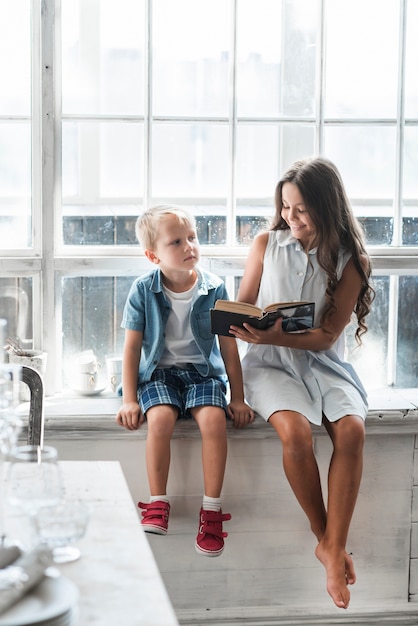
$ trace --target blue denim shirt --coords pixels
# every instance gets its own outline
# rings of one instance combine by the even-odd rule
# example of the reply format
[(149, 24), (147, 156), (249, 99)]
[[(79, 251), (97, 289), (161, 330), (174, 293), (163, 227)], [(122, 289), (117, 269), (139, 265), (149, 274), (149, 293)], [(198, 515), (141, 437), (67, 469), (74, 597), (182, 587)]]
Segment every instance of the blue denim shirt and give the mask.
[[(165, 330), (171, 307), (163, 291), (161, 270), (157, 268), (136, 279), (132, 285), (125, 306), (121, 326), (126, 329), (143, 332), (143, 339), (139, 370), (139, 381), (148, 383), (163, 354), (165, 339)], [(195, 298), (192, 303), (190, 319), (192, 332), (197, 345), (205, 360), (205, 364), (195, 364), (196, 368), (202, 376), (220, 376), (226, 381), (225, 367), (220, 352), (217, 337), (211, 333), (210, 316), (209, 310), (213, 307), (217, 299), (229, 299), (224, 282), (217, 276), (201, 269), (197, 269), (198, 279), (198, 286)]]

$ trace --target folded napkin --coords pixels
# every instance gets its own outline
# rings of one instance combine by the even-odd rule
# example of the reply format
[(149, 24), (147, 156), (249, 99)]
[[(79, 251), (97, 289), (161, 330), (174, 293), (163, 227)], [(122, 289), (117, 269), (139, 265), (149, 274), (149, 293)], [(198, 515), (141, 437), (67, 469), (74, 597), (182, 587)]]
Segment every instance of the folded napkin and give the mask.
[(4, 568), (17, 560), (21, 556), (22, 552), (20, 548), (16, 545), (12, 545), (8, 546), (2, 545), (0, 548), (0, 569)]
[(0, 614), (7, 610), (33, 588), (36, 584), (40, 582), (44, 576), (45, 570), (53, 563), (52, 553), (51, 549), (43, 546), (38, 546), (33, 550), (21, 556), (9, 566), (0, 571)]

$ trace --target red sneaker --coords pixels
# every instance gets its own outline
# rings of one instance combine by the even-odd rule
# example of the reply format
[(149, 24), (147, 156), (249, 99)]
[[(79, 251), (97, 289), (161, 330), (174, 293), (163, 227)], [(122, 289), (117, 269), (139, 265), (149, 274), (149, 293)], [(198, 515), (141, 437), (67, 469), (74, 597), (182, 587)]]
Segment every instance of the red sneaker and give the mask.
[(146, 504), (141, 502), (138, 503), (138, 508), (145, 509), (142, 513), (142, 518), (141, 523), (145, 532), (163, 535), (167, 535), (170, 506), (168, 502), (158, 500), (154, 502)]
[(222, 511), (213, 511), (201, 509), (200, 512), (199, 525), (199, 529), (195, 544), (195, 548), (198, 553), (207, 556), (218, 556), (223, 553), (224, 545), (224, 538), (228, 536), (228, 532), (223, 532), (221, 522), (231, 520), (231, 514), (223, 514)]

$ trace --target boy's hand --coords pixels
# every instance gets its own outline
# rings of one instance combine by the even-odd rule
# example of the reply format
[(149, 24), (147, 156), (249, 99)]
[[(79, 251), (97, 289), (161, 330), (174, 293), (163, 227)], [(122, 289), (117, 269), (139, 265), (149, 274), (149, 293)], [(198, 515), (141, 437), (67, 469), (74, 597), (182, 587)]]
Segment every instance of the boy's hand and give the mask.
[(232, 400), (229, 404), (227, 408), (228, 415), (232, 419), (234, 423), (234, 427), (238, 428), (242, 428), (253, 422), (255, 415), (252, 409), (243, 401), (237, 401)]
[(134, 402), (123, 403), (116, 417), (116, 422), (120, 425), (124, 427), (129, 430), (137, 430), (144, 421), (144, 417), (141, 411), (138, 403)]

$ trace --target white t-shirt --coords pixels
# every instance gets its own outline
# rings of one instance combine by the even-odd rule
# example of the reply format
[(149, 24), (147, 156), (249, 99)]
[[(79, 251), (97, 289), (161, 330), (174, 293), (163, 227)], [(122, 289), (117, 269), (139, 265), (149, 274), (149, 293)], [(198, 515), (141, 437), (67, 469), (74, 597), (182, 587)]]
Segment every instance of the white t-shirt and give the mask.
[(164, 292), (172, 307), (168, 318), (166, 327), (165, 348), (161, 359), (158, 366), (161, 367), (181, 366), (187, 363), (205, 363), (205, 360), (198, 347), (194, 339), (190, 322), (190, 314), (193, 298), (197, 289), (197, 280), (192, 288), (184, 292), (178, 293), (170, 290), (164, 286)]

